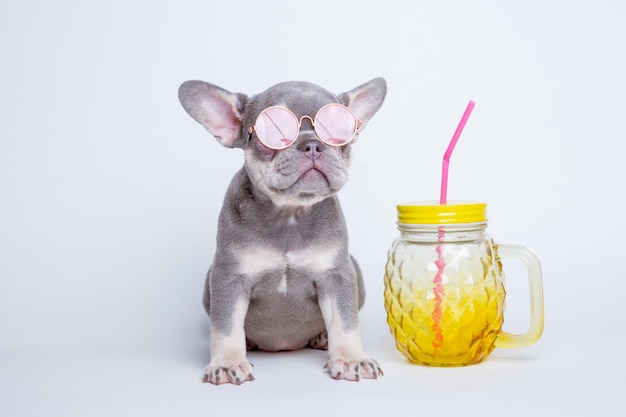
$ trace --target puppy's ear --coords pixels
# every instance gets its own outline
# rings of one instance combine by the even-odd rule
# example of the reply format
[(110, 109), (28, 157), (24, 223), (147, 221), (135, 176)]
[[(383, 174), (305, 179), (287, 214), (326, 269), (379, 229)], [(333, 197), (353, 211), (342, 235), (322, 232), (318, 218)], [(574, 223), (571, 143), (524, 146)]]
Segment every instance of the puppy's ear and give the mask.
[(245, 141), (242, 135), (242, 113), (248, 98), (245, 94), (233, 93), (211, 84), (201, 81), (187, 81), (180, 86), (178, 93), (180, 102), (189, 115), (202, 125), (225, 147), (244, 147)]
[(359, 86), (352, 90), (339, 95), (339, 100), (346, 106), (352, 110), (358, 120), (362, 122), (361, 131), (373, 115), (378, 111), (382, 104), (386, 95), (387, 90), (386, 81), (382, 78), (376, 78), (368, 82)]

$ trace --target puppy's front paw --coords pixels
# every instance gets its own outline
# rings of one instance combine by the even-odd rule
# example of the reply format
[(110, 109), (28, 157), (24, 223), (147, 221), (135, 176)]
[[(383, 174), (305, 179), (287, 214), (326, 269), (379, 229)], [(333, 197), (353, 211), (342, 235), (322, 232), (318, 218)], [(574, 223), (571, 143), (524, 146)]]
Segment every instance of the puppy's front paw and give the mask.
[(384, 374), (376, 361), (372, 359), (358, 360), (353, 360), (343, 359), (339, 359), (331, 360), (326, 364), (325, 369), (328, 369), (332, 377), (338, 380), (342, 379), (359, 382), (361, 378), (368, 379), (376, 379)]
[(254, 381), (255, 379), (252, 373), (252, 369), (253, 365), (246, 361), (238, 365), (232, 366), (211, 365), (211, 364), (207, 365), (204, 372), (203, 382), (218, 385), (229, 383), (237, 385), (240, 385), (247, 381)]

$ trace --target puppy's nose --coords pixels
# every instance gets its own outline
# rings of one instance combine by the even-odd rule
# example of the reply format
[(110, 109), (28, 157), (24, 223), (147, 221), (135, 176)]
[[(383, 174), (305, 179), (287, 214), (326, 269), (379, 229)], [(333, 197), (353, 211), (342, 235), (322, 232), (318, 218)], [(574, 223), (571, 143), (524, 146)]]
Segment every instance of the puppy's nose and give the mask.
[(325, 146), (324, 144), (317, 140), (308, 140), (298, 145), (298, 150), (305, 153), (305, 156), (313, 160), (318, 159), (321, 155), (324, 150)]

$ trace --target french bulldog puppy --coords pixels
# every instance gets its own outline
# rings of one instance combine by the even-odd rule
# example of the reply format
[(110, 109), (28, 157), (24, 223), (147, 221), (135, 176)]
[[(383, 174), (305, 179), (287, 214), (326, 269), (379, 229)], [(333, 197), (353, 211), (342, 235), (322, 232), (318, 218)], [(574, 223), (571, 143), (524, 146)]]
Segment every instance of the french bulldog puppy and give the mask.
[[(328, 350), (330, 359), (326, 365), (332, 378), (358, 381), (363, 378), (375, 379), (383, 373), (377, 362), (363, 352), (357, 313), (364, 303), (365, 292), (361, 271), (348, 251), (347, 227), (336, 194), (347, 183), (353, 143), (370, 119), (380, 109), (386, 94), (386, 81), (376, 78), (347, 92), (336, 95), (314, 84), (303, 82), (280, 83), (253, 97), (232, 92), (202, 81), (187, 81), (179, 87), (179, 99), (185, 110), (225, 147), (244, 149), (245, 165), (235, 174), (226, 193), (218, 224), (215, 256), (206, 278), (203, 302), (210, 319), (210, 362), (204, 370), (204, 382), (216, 384), (240, 384), (254, 379), (252, 366), (246, 356), (247, 350), (282, 351), (309, 347)], [(326, 127), (337, 124), (349, 125), (339, 133), (328, 133)], [(284, 130), (296, 131), (290, 137)]]

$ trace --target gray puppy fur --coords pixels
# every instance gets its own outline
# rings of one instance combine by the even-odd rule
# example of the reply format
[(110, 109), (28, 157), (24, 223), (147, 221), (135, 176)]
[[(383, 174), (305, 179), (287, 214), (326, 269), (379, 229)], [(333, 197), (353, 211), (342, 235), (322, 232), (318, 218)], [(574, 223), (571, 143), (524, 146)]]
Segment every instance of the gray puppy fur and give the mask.
[[(268, 351), (293, 350), (308, 347), (328, 349), (330, 359), (326, 366), (334, 379), (357, 380), (376, 377), (383, 374), (378, 364), (363, 352), (358, 321), (358, 311), (363, 305), (365, 294), (361, 271), (348, 251), (347, 228), (336, 194), (347, 182), (353, 142), (341, 147), (328, 146), (318, 139), (307, 116), (313, 119), (320, 108), (329, 103), (340, 103), (350, 108), (361, 123), (360, 132), (382, 104), (386, 94), (386, 80), (377, 78), (339, 95), (335, 95), (316, 85), (304, 82), (280, 83), (257, 95), (251, 96), (231, 92), (202, 81), (187, 81), (179, 88), (179, 98), (185, 110), (202, 125), (225, 147), (242, 148), (245, 153), (245, 165), (234, 177), (226, 193), (218, 224), (216, 254), (207, 276), (203, 302), (210, 319), (211, 333), (210, 349), (211, 359), (205, 370), (204, 382), (240, 384), (254, 379), (251, 366), (246, 357), (246, 350), (256, 348)], [(260, 112), (269, 107), (278, 105), (290, 109), (301, 121), (301, 131), (295, 143), (284, 150), (268, 149), (249, 131)]]

